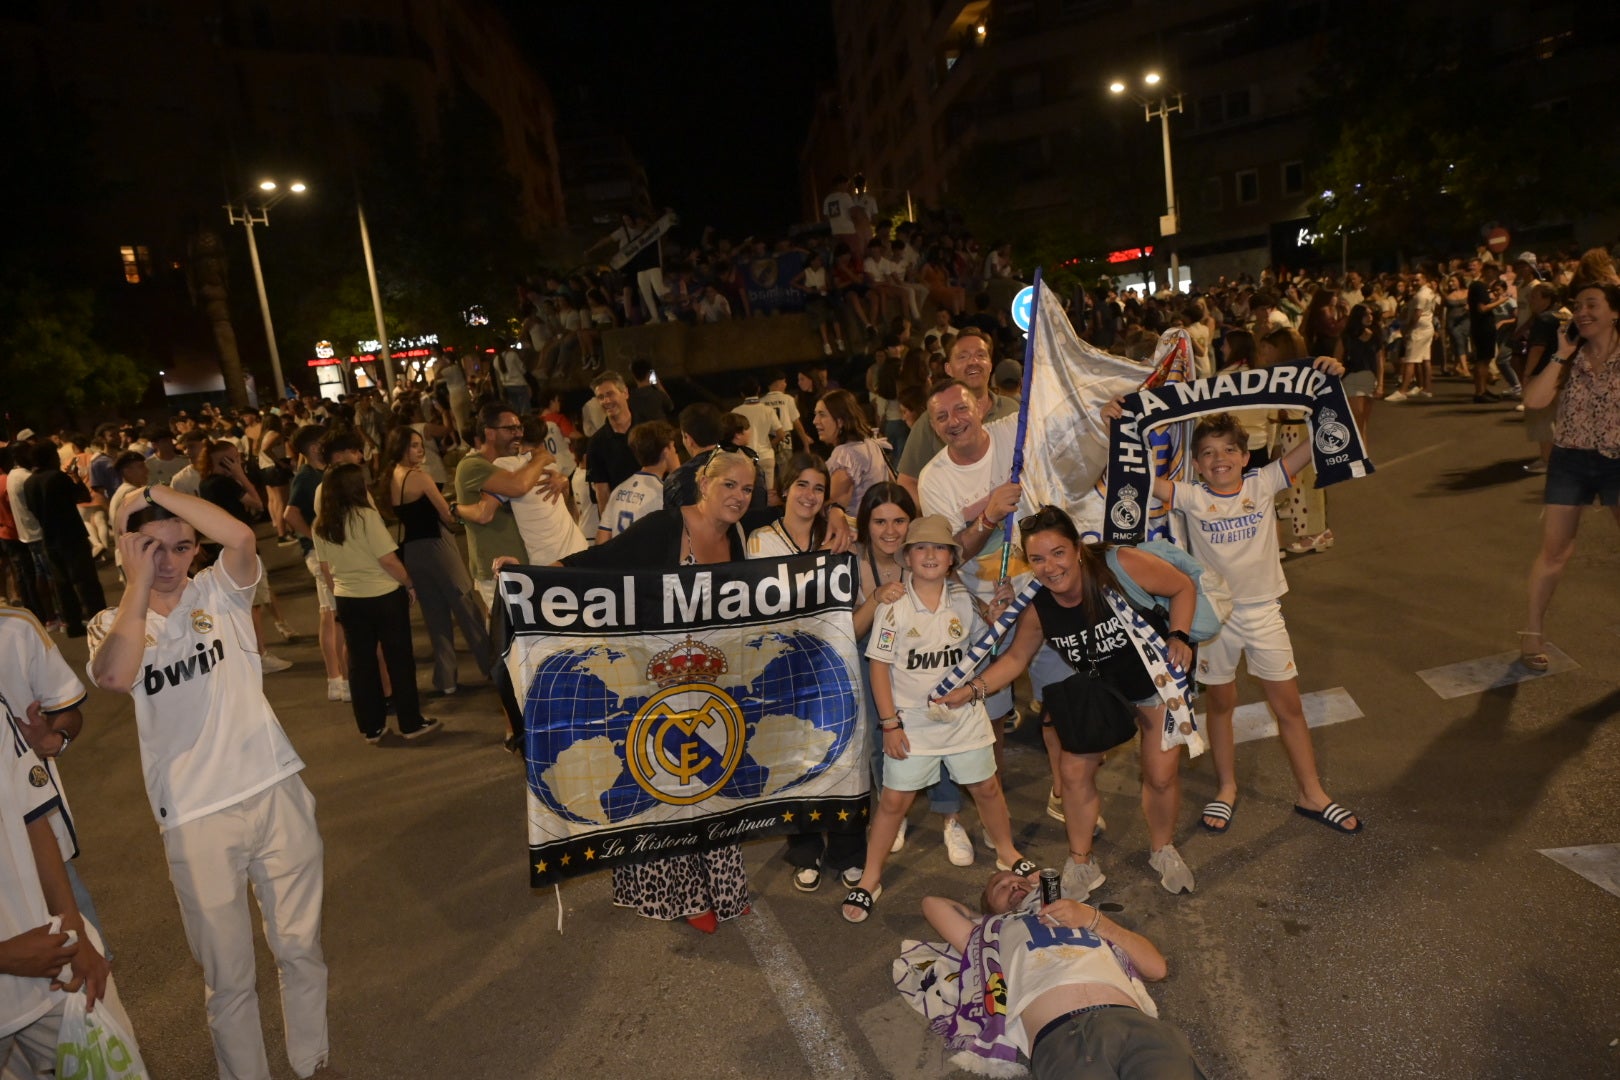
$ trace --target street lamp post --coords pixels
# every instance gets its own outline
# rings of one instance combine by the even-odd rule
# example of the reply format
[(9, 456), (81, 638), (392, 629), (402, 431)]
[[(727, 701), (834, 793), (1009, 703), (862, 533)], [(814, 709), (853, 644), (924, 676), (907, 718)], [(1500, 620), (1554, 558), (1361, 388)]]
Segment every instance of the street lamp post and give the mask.
[(384, 377), (383, 391), (390, 391), (395, 381), (388, 338), (386, 333), (375, 264), (363, 204), (356, 203), (362, 244), (372, 301), (376, 332)]
[(254, 231), (255, 224), (268, 227), (268, 210), (290, 194), (302, 194), (308, 189), (302, 181), (295, 181), (283, 192), (274, 180), (266, 179), (259, 183), (258, 190), (265, 194), (257, 199), (257, 209), (248, 202), (251, 192), (243, 194), (239, 205), (229, 201), (225, 206), (231, 224), (244, 226), (271, 362), (277, 402), (285, 400), (285, 383)]
[[(1150, 123), (1155, 119), (1161, 120), (1166, 197), (1166, 213), (1160, 218), (1160, 232), (1162, 237), (1169, 239), (1171, 290), (1180, 292), (1178, 256), (1173, 238), (1179, 230), (1179, 221), (1173, 177), (1172, 154), (1169, 120), (1170, 113), (1183, 113), (1182, 94), (1171, 95), (1159, 89), (1163, 78), (1156, 72), (1150, 71), (1144, 74), (1142, 82), (1149, 89), (1146, 95), (1132, 90), (1121, 80), (1114, 80), (1108, 88), (1116, 95), (1129, 93), (1133, 100), (1144, 108), (1145, 120)], [(1152, 96), (1153, 92), (1158, 94), (1156, 101)]]

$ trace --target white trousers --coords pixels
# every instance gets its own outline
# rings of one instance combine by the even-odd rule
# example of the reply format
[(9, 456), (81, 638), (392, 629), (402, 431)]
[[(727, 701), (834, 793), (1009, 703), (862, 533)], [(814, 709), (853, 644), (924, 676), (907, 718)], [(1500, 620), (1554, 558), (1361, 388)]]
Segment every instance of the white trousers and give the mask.
[(663, 299), (668, 295), (661, 267), (653, 267), (637, 273), (637, 283), (649, 321), (655, 323), (662, 321), (661, 312)]
[(204, 973), (208, 1019), (221, 1080), (269, 1080), (270, 1073), (263, 1039), (256, 988), (255, 955), (247, 892), (250, 883), (262, 913), (267, 943), (278, 967), (288, 1060), (297, 1076), (309, 1078), (328, 1056), (327, 973), (320, 942), (324, 850), (314, 817), (315, 800), (296, 774), (240, 803), (168, 830), (162, 836), (189, 946)]

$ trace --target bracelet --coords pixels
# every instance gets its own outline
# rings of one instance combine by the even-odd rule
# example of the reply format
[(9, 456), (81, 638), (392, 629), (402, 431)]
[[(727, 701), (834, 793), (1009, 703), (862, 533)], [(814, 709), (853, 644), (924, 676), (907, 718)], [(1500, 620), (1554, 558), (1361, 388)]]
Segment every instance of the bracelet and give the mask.
[(973, 702), (984, 702), (990, 693), (985, 682), (981, 676), (975, 676), (969, 681), (973, 691)]
[(1094, 916), (1090, 924), (1086, 927), (1087, 932), (1095, 932), (1100, 923), (1102, 916), (1102, 912), (1100, 907), (1094, 907)]
[(1167, 637), (1174, 638), (1189, 646), (1193, 645), (1189, 633), (1185, 630), (1173, 629), (1167, 631)]
[(882, 731), (886, 732), (898, 730), (902, 730), (904, 727), (903, 721), (898, 717), (894, 717), (891, 722), (880, 721), (879, 727)]
[(148, 485), (143, 489), (142, 493), (145, 504), (149, 507), (157, 505), (152, 496), (152, 486)]
[(997, 528), (997, 523), (990, 520), (986, 514), (981, 513), (978, 520), (978, 525), (987, 531), (992, 532)]
[(56, 753), (57, 756), (64, 752), (72, 742), (72, 737), (64, 730), (52, 729), (54, 733), (58, 734), (62, 740), (62, 744)]

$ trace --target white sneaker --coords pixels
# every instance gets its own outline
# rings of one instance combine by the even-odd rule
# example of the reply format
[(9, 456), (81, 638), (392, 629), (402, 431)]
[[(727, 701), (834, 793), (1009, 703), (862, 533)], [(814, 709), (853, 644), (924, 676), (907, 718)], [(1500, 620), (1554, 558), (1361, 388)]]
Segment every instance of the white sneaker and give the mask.
[(1419, 388), (1415, 388), (1410, 395), (1412, 397), (1425, 399), (1429, 399), (1433, 397), (1432, 393), (1425, 389)]
[(967, 832), (958, 820), (953, 819), (945, 824), (943, 832), (944, 841), (950, 863), (957, 866), (967, 866), (972, 865), (974, 858), (973, 846)]
[(266, 651), (261, 654), (261, 668), (263, 673), (276, 673), (288, 670), (293, 664)]
[(982, 828), (981, 834), (984, 845), (989, 852), (996, 852), (996, 846), (989, 833), (987, 828)]
[(333, 678), (327, 679), (327, 699), (334, 702), (346, 700), (343, 693), (343, 684), (344, 680)]
[(339, 686), (340, 701), (347, 702), (352, 701), (352, 695), (349, 681), (345, 679), (338, 680)]
[(905, 842), (907, 833), (908, 823), (906, 819), (902, 818), (900, 822), (898, 831), (890, 849), (891, 854), (897, 853), (903, 849)]
[(1066, 822), (1061, 793), (1054, 791), (1050, 791), (1046, 807), (1046, 813), (1048, 817), (1059, 822)]
[(1161, 873), (1161, 885), (1174, 895), (1183, 891), (1192, 892), (1195, 888), (1193, 874), (1173, 845), (1168, 844), (1154, 852), (1150, 852), (1150, 866)]
[(1088, 899), (1092, 891), (1101, 886), (1107, 880), (1094, 857), (1086, 862), (1078, 862), (1071, 857), (1066, 858), (1061, 877), (1060, 894), (1062, 898), (1082, 902)]
[(1398, 390), (1385, 396), (1382, 400), (1387, 403), (1398, 403), (1408, 401), (1408, 395)]

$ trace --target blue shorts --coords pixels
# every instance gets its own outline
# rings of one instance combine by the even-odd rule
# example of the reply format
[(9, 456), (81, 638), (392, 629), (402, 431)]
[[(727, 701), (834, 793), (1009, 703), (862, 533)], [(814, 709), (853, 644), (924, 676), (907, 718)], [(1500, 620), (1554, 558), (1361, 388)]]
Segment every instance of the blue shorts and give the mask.
[(1595, 500), (1605, 507), (1620, 506), (1620, 459), (1608, 458), (1594, 450), (1568, 448), (1554, 445), (1549, 459), (1544, 500), (1545, 505), (1588, 506)]
[(947, 755), (924, 755), (912, 754), (902, 760), (883, 756), (883, 787), (890, 790), (903, 791), (918, 791), (931, 787), (940, 777), (943, 768), (957, 784), (970, 785), (988, 779), (996, 773), (996, 767), (993, 744), (975, 749)]

